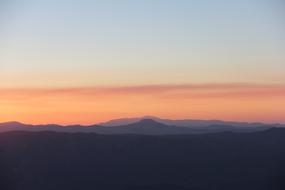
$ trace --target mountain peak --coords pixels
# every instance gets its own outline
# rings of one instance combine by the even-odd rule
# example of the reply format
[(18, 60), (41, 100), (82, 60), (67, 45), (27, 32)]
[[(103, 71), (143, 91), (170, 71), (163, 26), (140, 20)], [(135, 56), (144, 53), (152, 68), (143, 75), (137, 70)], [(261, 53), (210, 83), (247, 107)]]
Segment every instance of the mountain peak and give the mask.
[(21, 126), (25, 125), (25, 124), (15, 121), (8, 121), (10, 122), (6, 122), (0, 123), (0, 126)]
[(138, 122), (141, 123), (158, 123), (154, 120), (149, 118), (144, 118), (146, 119), (142, 119)]
[(158, 122), (153, 119), (143, 119), (138, 122), (137, 123), (137, 124), (145, 126), (164, 126), (164, 124)]
[(161, 118), (159, 118), (154, 116), (148, 115), (141, 117), (142, 120), (147, 119), (156, 120)]

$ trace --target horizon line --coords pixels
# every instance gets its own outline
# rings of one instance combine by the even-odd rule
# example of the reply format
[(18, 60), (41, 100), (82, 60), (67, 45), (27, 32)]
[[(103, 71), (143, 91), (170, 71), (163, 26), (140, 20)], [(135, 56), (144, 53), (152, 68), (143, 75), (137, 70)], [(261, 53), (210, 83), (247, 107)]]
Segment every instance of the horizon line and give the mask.
[(136, 117), (123, 117), (115, 118), (108, 120), (101, 121), (88, 124), (77, 123), (69, 124), (61, 124), (52, 122), (46, 123), (28, 123), (16, 120), (4, 121), (0, 121), (0, 124), (11, 123), (17, 123), (27, 125), (57, 125), (65, 127), (78, 125), (83, 127), (86, 126), (96, 126), (94, 125), (100, 126), (100, 124), (104, 124), (104, 123), (116, 120), (127, 119), (139, 119), (139, 121), (146, 119), (150, 119), (156, 121), (156, 119), (169, 120), (175, 121), (182, 120), (202, 121), (212, 121), (231, 122), (242, 123), (253, 124), (257, 124), (276, 125), (285, 125), (285, 123), (281, 122), (269, 122), (257, 121), (253, 121), (233, 120), (215, 119), (195, 118), (186, 118), (182, 119), (164, 118), (155, 116), (147, 115), (146, 116)]

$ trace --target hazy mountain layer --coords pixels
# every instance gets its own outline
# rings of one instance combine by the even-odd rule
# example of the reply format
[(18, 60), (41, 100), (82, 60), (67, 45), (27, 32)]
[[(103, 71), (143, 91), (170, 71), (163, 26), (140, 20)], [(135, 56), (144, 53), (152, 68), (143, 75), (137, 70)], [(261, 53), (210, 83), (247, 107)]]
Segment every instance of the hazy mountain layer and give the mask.
[[(204, 121), (204, 125), (201, 125), (202, 121), (196, 122), (197, 123), (201, 122), (196, 127), (192, 121), (192, 125), (187, 127), (179, 125), (175, 125), (176, 122), (166, 124), (165, 120), (155, 119), (147, 119), (145, 118), (136, 122), (128, 124), (117, 126), (106, 126), (98, 125), (84, 126), (78, 125), (68, 126), (64, 126), (52, 124), (48, 125), (29, 125), (16, 122), (0, 123), (0, 132), (15, 131), (44, 131), (67, 132), (83, 132), (103, 134), (132, 134), (155, 135), (160, 135), (183, 134), (198, 134), (205, 133), (228, 132), (249, 132), (266, 130), (267, 129), (278, 126), (279, 125), (255, 124), (240, 124), (242, 123), (237, 124), (230, 122), (231, 123), (221, 121), (217, 122)], [(208, 123), (208, 125), (205, 124)]]

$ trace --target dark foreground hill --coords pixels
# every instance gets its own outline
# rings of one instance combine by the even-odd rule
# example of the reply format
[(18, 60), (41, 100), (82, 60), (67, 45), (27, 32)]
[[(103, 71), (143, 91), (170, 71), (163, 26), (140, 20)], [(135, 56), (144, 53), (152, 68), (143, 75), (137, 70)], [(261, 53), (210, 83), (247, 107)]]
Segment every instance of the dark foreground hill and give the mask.
[(84, 133), (27, 132), (9, 132), (0, 134), (0, 190), (7, 190), (242, 190), (285, 190), (285, 130), (274, 128), (266, 131), (249, 133), (227, 133), (196, 135), (153, 136), (133, 135), (100, 135)]

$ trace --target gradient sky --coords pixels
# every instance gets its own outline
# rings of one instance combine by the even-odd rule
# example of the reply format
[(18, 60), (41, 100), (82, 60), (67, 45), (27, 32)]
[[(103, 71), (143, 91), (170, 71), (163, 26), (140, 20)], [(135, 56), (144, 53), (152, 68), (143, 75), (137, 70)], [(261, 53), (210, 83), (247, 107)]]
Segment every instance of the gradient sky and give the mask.
[(172, 118), (191, 118), (275, 122), (285, 122), (285, 3), (280, 0), (153, 0), (1, 0), (0, 4), (0, 121), (16, 120), (31, 123), (91, 123), (118, 117), (128, 117), (146, 115), (153, 115)]

